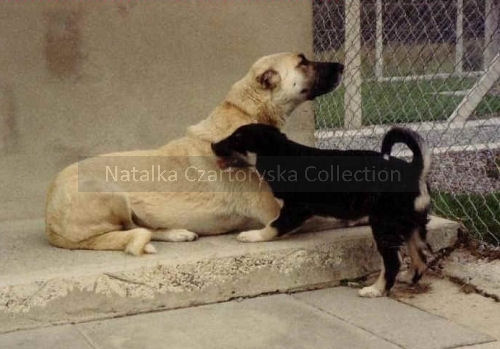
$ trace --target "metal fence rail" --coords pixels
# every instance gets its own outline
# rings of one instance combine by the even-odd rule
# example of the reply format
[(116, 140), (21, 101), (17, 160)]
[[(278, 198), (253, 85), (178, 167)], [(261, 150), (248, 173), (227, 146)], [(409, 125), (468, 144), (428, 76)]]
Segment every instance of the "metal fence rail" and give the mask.
[(403, 124), (419, 132), (433, 148), (434, 157), (430, 180), (433, 187), (433, 201), (435, 213), (462, 221), (469, 232), (482, 240), (500, 245), (500, 27), (500, 0), (349, 0), (345, 1), (315, 0), (313, 4), (314, 28), (314, 50), (317, 58), (342, 60), (345, 65), (344, 83), (340, 91), (320, 98), (315, 104), (317, 144), (326, 148), (379, 148), (382, 135), (392, 124)]

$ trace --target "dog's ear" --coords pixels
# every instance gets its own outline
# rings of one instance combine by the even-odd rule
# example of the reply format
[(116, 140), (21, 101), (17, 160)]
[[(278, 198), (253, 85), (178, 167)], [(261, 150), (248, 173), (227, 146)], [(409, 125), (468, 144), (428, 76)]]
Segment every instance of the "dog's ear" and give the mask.
[(280, 83), (281, 79), (281, 78), (278, 72), (273, 69), (268, 69), (257, 77), (257, 81), (263, 89), (273, 89)]

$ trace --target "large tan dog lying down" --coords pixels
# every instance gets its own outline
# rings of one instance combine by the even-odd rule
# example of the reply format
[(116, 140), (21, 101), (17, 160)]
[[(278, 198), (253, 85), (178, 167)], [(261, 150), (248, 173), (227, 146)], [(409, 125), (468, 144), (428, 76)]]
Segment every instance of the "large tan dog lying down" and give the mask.
[[(211, 235), (264, 226), (279, 215), (280, 206), (266, 185), (262, 185), (255, 173), (249, 174), (250, 180), (240, 184), (229, 181), (224, 172), (221, 179), (212, 182), (200, 181), (185, 181), (170, 191), (126, 191), (106, 182), (89, 179), (94, 190), (79, 191), (79, 184), (85, 182), (82, 172), (78, 178), (79, 163), (74, 163), (60, 172), (49, 188), (46, 206), (46, 232), (51, 245), (70, 249), (121, 250), (134, 255), (156, 252), (150, 240), (171, 241), (192, 241), (199, 235)], [(209, 145), (230, 135), (237, 128), (248, 123), (263, 123), (281, 127), (290, 113), (301, 103), (333, 90), (341, 80), (343, 66), (338, 63), (322, 63), (309, 61), (302, 54), (280, 53), (260, 58), (243, 78), (233, 85), (223, 102), (204, 120), (188, 129), (185, 136), (156, 149), (107, 154), (107, 156), (119, 156), (162, 157), (162, 164), (171, 160), (174, 168), (188, 168), (196, 162), (196, 166), (211, 170), (219, 170)], [(239, 241), (249, 242), (266, 240), (265, 229), (241, 232), (238, 236)]]

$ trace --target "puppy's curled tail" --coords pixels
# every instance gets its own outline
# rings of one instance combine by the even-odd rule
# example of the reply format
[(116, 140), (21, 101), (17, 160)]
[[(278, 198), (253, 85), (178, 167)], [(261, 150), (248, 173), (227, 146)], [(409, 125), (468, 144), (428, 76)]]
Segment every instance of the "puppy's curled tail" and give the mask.
[(381, 152), (385, 158), (389, 158), (393, 145), (397, 143), (404, 143), (409, 147), (413, 154), (412, 165), (420, 172), (419, 181), (419, 194), (415, 201), (415, 209), (418, 211), (423, 211), (429, 209), (430, 202), (429, 189), (427, 183), (427, 178), (431, 164), (431, 153), (422, 137), (416, 132), (407, 128), (397, 127), (393, 127), (384, 137)]
[(410, 129), (399, 127), (394, 127), (388, 132), (387, 132), (383, 139), (381, 153), (386, 157), (390, 156), (394, 144), (399, 143), (404, 143), (412, 151), (413, 155), (412, 164), (426, 176), (430, 168), (431, 162), (431, 153), (422, 137), (416, 132)]

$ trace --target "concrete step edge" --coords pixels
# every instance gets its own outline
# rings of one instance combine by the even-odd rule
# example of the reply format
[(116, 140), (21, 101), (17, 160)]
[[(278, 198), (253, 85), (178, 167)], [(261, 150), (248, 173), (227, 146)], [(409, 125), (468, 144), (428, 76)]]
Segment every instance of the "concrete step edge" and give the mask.
[[(57, 324), (81, 322), (160, 310), (179, 308), (225, 301), (239, 297), (249, 297), (272, 292), (289, 292), (299, 290), (320, 288), (338, 284), (341, 280), (357, 278), (377, 270), (379, 266), (379, 257), (368, 226), (296, 235), (284, 243), (263, 243), (244, 253), (204, 254), (200, 259), (190, 258), (185, 260), (166, 258), (142, 264), (134, 268), (93, 270), (89, 273), (52, 275), (48, 274), (37, 280), (30, 279), (24, 283), (18, 278), (18, 284), (0, 285), (0, 333)], [(434, 217), (429, 224), (429, 240), (435, 251), (455, 244), (459, 224), (442, 218)], [(212, 237), (223, 241), (228, 237)]]

